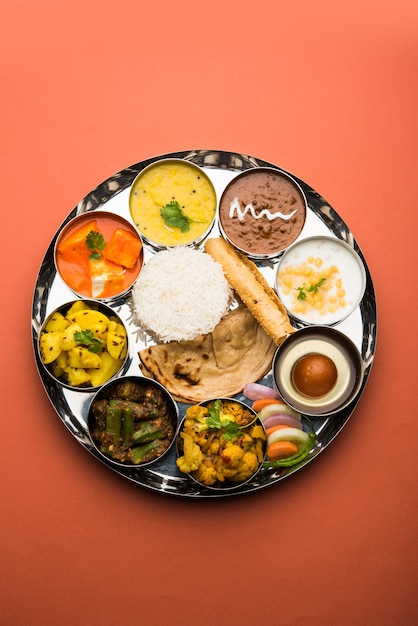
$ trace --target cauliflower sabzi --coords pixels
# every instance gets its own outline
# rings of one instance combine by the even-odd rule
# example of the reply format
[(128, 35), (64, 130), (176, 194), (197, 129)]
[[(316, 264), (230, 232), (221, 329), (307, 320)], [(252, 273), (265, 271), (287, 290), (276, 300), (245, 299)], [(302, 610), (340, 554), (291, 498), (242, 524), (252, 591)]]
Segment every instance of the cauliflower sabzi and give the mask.
[(266, 441), (266, 436), (263, 427), (256, 421), (253, 413), (241, 403), (231, 400), (216, 400), (206, 406), (196, 405), (190, 406), (186, 411), (183, 429), (180, 434), (179, 449), (183, 453), (176, 461), (178, 468), (185, 473), (189, 473), (199, 482), (207, 486), (225, 486), (229, 484), (238, 484), (245, 481), (255, 474), (264, 458)]

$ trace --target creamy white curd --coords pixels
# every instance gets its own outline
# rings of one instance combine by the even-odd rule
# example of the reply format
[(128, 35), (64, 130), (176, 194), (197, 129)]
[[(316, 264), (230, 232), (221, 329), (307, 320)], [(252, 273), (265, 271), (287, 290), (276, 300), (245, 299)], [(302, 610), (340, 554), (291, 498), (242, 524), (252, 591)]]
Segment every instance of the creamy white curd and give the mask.
[(291, 246), (284, 254), (278, 266), (276, 276), (276, 292), (291, 317), (308, 324), (334, 325), (349, 316), (359, 304), (364, 293), (366, 278), (364, 266), (359, 256), (352, 247), (337, 238), (324, 236), (316, 236), (301, 240)]

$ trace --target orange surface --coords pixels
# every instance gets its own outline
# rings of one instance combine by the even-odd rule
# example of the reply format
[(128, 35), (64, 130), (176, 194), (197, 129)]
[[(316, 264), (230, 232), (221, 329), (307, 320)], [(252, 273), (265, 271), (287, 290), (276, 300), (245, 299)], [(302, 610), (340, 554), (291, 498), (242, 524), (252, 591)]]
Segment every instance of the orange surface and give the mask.
[[(74, 1), (68, 7), (51, 0), (0, 2), (2, 226), (2, 390), (0, 623), (6, 625), (162, 624), (239, 624), (408, 626), (417, 623), (417, 444), (416, 370), (417, 86), (418, 14), (413, 1), (387, 2), (269, 2), (256, 5), (217, 1), (207, 4)], [(78, 201), (102, 181), (128, 165), (155, 155), (191, 148), (213, 148), (247, 153), (283, 166), (316, 188), (348, 222), (366, 256), (375, 284), (380, 314), (376, 362), (360, 405), (342, 433), (321, 457), (293, 478), (254, 496), (210, 502), (177, 500), (136, 487), (113, 474), (84, 451), (62, 425), (41, 386), (32, 354), (30, 320), (33, 288), (41, 260), (55, 231)]]

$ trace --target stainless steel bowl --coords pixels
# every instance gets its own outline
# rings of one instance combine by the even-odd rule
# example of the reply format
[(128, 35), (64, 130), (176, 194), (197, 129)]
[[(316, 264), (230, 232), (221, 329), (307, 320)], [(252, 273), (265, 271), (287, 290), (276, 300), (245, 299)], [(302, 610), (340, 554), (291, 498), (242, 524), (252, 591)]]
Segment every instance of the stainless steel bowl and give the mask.
[(178, 407), (170, 393), (157, 381), (141, 376), (123, 376), (104, 385), (94, 396), (90, 402), (87, 419), (87, 427), (92, 443), (99, 455), (116, 466), (129, 467), (143, 467), (157, 462), (169, 452), (175, 440), (178, 423)]
[[(210, 485), (200, 480), (198, 472), (192, 471), (187, 474), (193, 482), (207, 489), (220, 492), (227, 492), (239, 488), (253, 480), (257, 476), (261, 469), (266, 456), (266, 440), (265, 431), (263, 425), (256, 412), (244, 402), (231, 398), (218, 398), (204, 401), (195, 406), (202, 407), (206, 407), (214, 403), (218, 400), (222, 402), (238, 404), (249, 411), (253, 416), (241, 429), (243, 433), (250, 432), (253, 427), (257, 426), (262, 429), (263, 437), (265, 438), (262, 442), (262, 459), (258, 464), (257, 469), (249, 476), (241, 480), (236, 481), (231, 478), (225, 477), (225, 481), (217, 480)], [(177, 460), (182, 457), (184, 452), (181, 434), (184, 429), (185, 422), (188, 417), (187, 414), (181, 421), (178, 432), (177, 439)], [(209, 433), (208, 440), (216, 435), (218, 428), (209, 428), (203, 432)], [(224, 461), (228, 470), (228, 459), (226, 454)], [(205, 464), (213, 465), (206, 459)], [(222, 419), (227, 420), (227, 416), (224, 415)], [(217, 456), (215, 452), (213, 456)]]
[(81, 299), (71, 301), (57, 307), (43, 322), (37, 341), (37, 348), (40, 361), (50, 377), (64, 387), (75, 390), (92, 392), (122, 372), (129, 358), (129, 340), (125, 325), (117, 313), (106, 304), (93, 300)]
[[(291, 318), (304, 325), (316, 324), (334, 326), (350, 316), (357, 308), (364, 294), (366, 285), (366, 273), (362, 260), (351, 245), (335, 237), (319, 235), (300, 239), (287, 249), (277, 265), (275, 277), (275, 290)], [(319, 296), (323, 296), (323, 306), (313, 300)]]
[[(272, 369), (274, 386), (284, 401), (295, 410), (305, 415), (315, 417), (331, 415), (347, 407), (356, 396), (361, 386), (363, 375), (363, 362), (356, 346), (346, 335), (332, 327), (324, 326), (312, 326), (301, 329), (287, 338), (278, 348), (273, 359)], [(295, 366), (304, 358), (313, 355), (319, 355), (331, 360), (334, 364), (336, 369), (336, 381), (327, 392), (316, 396), (304, 394), (295, 384), (293, 375)], [(323, 383), (320, 370), (315, 372), (314, 368), (306, 373), (306, 379), (312, 387), (315, 383), (316, 376), (319, 385)]]
[(286, 172), (268, 167), (259, 167), (242, 172), (231, 180), (222, 193), (219, 204), (219, 226), (222, 236), (240, 252), (245, 254), (255, 260), (272, 259), (276, 258), (300, 236), (305, 224), (308, 205), (306, 197), (298, 182)]
[[(63, 282), (73, 294), (81, 298), (87, 298), (110, 303), (128, 294), (142, 269), (144, 258), (143, 244), (142, 239), (134, 225), (124, 218), (109, 211), (94, 211), (80, 214), (69, 221), (61, 231), (55, 243), (54, 250), (54, 261), (57, 272)], [(134, 240), (135, 244), (138, 248), (138, 254), (135, 262), (130, 268), (120, 265), (111, 259), (109, 263), (106, 259), (106, 247), (109, 251), (110, 239), (118, 228)], [(95, 222), (99, 231), (104, 237), (106, 245), (102, 251), (88, 249), (86, 242), (87, 232)], [(74, 244), (65, 246), (65, 242), (76, 232), (82, 233), (81, 239)], [(70, 259), (65, 258), (70, 248)]]
[[(198, 245), (208, 236), (215, 222), (217, 205), (217, 196), (213, 182), (203, 169), (191, 162), (175, 158), (166, 158), (154, 162), (144, 168), (134, 179), (129, 193), (129, 208), (132, 219), (146, 244), (156, 251), (171, 247), (186, 245)], [(171, 220), (162, 218), (161, 210), (171, 203), (175, 203), (171, 215)], [(201, 222), (201, 205), (207, 203), (209, 215)], [(148, 180), (154, 175), (156, 179)]]

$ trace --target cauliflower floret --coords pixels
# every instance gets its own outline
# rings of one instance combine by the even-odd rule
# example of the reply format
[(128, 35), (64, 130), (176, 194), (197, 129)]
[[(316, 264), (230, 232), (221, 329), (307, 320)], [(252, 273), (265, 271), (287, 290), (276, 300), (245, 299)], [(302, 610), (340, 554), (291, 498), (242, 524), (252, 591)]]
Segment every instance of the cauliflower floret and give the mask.
[(199, 419), (208, 415), (208, 410), (207, 408), (200, 405), (190, 405), (186, 410), (186, 418), (189, 419), (193, 420), (195, 419)]
[(189, 463), (184, 456), (179, 457), (176, 459), (176, 463), (180, 471), (184, 473), (189, 473), (196, 470), (199, 466), (201, 462), (202, 458), (200, 450), (196, 445), (195, 449), (200, 453), (200, 457), (197, 453), (192, 463)]
[(254, 439), (258, 439), (262, 441), (266, 441), (266, 436), (264, 430), (262, 426), (258, 424), (257, 424), (252, 427), (251, 432), (251, 437)]
[(222, 460), (226, 467), (230, 468), (237, 468), (241, 462), (244, 455), (243, 449), (239, 446), (230, 442), (228, 442), (223, 451), (221, 455)]
[(203, 430), (207, 430), (208, 427), (206, 422), (206, 418), (208, 414), (208, 408), (198, 405), (192, 405), (186, 409), (186, 413), (184, 427), (186, 429), (192, 429), (198, 432)]
[(216, 483), (217, 479), (217, 474), (215, 469), (213, 465), (207, 465), (202, 462), (194, 474), (194, 478), (198, 481), (205, 485), (211, 486)]
[(252, 476), (257, 470), (259, 466), (259, 462), (257, 456), (254, 452), (248, 451), (243, 454), (242, 462), (239, 467), (236, 471), (234, 475), (229, 478), (235, 482), (240, 482), (246, 480)]
[(217, 464), (217, 472), (218, 480), (229, 480), (232, 482), (238, 483), (248, 479), (257, 471), (259, 464), (257, 456), (254, 452), (248, 450), (246, 451), (236, 445), (231, 444), (226, 446), (222, 456)]
[(189, 473), (197, 470), (201, 463), (203, 459), (203, 455), (199, 447), (193, 440), (191, 436), (186, 433), (181, 433), (184, 443), (183, 456), (177, 458), (176, 463), (181, 472), (185, 473)]
[(214, 440), (216, 441), (212, 441), (209, 445), (209, 453), (215, 455), (218, 453), (220, 446), (219, 440)]
[(244, 450), (238, 445), (228, 442), (224, 449), (222, 451), (216, 465), (217, 469), (217, 475), (219, 480), (223, 481), (226, 479), (233, 479), (240, 467), (244, 454)]

